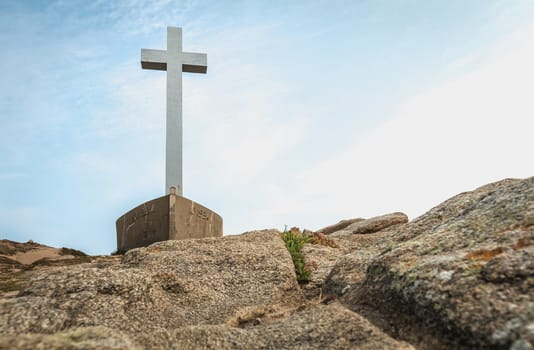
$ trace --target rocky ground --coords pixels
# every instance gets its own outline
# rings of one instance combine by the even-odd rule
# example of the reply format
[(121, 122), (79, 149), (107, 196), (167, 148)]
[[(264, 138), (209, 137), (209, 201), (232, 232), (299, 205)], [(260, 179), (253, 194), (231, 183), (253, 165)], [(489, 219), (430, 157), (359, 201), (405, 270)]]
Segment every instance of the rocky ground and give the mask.
[(311, 234), (322, 238), (304, 245), (303, 250), (307, 268), (311, 271), (310, 282), (298, 284), (292, 259), (278, 231), (268, 230), (210, 239), (159, 242), (145, 248), (134, 249), (121, 256), (92, 257), (71, 249), (46, 247), (32, 242), (22, 243), (0, 240), (0, 349), (149, 349), (153, 348), (198, 349), (499, 349), (527, 350), (534, 349), (534, 177), (522, 180), (505, 180), (457, 195), (412, 221), (399, 212), (368, 219), (359, 218), (342, 221)]

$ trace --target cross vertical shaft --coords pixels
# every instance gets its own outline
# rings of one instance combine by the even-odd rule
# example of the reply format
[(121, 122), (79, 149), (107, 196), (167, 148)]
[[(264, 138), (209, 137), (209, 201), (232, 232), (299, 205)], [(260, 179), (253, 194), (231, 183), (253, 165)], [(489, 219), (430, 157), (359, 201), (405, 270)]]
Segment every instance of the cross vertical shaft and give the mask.
[(182, 116), (182, 72), (206, 73), (207, 67), (207, 58), (206, 54), (182, 52), (182, 35), (181, 28), (171, 27), (167, 27), (167, 50), (155, 50), (141, 49), (141, 64), (143, 69), (167, 70), (166, 97), (167, 102), (166, 109), (166, 176), (165, 193), (169, 195), (171, 187), (176, 187), (178, 195), (183, 195), (183, 190), (182, 149), (183, 145)]
[[(182, 100), (182, 64), (177, 60), (167, 60), (167, 79), (166, 126), (166, 171), (165, 188), (168, 194), (172, 186), (176, 187), (177, 195), (183, 195), (183, 172), (182, 168), (183, 162), (183, 139)], [(168, 28), (167, 33), (167, 51), (171, 53), (182, 52), (181, 32), (181, 28)]]

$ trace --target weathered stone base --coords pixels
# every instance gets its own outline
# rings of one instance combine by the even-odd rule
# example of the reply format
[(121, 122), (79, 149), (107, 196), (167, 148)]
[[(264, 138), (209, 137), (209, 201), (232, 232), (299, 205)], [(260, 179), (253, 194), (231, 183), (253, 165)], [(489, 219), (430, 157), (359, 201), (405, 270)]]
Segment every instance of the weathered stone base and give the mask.
[(126, 251), (134, 248), (147, 246), (153, 243), (166, 240), (175, 240), (212, 237), (221, 237), (223, 233), (221, 216), (207, 208), (191, 200), (175, 194), (170, 194), (144, 203), (122, 215), (116, 222), (117, 244), (118, 251)]

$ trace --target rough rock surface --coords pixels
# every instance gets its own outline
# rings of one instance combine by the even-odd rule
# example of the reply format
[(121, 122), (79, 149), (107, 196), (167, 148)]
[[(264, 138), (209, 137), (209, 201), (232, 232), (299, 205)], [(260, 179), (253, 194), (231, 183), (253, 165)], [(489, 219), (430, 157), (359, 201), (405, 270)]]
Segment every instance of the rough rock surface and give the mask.
[(21, 243), (3, 239), (0, 242), (0, 258), (3, 260), (10, 260), (17, 264), (30, 265), (36, 262), (51, 264), (56, 261), (61, 261), (65, 263), (63, 260), (72, 260), (76, 257), (88, 257), (85, 253), (77, 250), (66, 248), (56, 248), (43, 245), (30, 241), (26, 243)]
[[(390, 337), (361, 317), (346, 308), (306, 303), (297, 281), (291, 259), (278, 231), (262, 231), (216, 239), (159, 242), (148, 247), (135, 249), (126, 253), (121, 260), (105, 261), (97, 260), (75, 266), (51, 267), (46, 274), (34, 274), (17, 296), (0, 300), (0, 347), (30, 349), (40, 346), (46, 348), (120, 349), (125, 348), (203, 348), (222, 349), (247, 348), (254, 349), (307, 348), (314, 349), (359, 347), (363, 349), (383, 348), (391, 349), (411, 347)], [(300, 342), (293, 343), (296, 336)]]
[(325, 227), (316, 231), (325, 234), (330, 234), (334, 232), (339, 231), (356, 222), (364, 221), (366, 219), (360, 218), (353, 218), (355, 219), (350, 219), (342, 220), (336, 224)]
[(225, 323), (242, 309), (251, 306), (274, 305), (281, 303), (289, 307), (301, 301), (302, 295), (295, 278), (294, 270), (289, 254), (277, 232), (254, 232), (237, 237), (231, 236), (220, 239), (210, 239), (160, 242), (145, 248), (134, 249), (126, 253), (121, 264), (102, 267), (89, 264), (52, 269), (46, 274), (34, 275), (27, 287), (23, 288), (16, 298), (4, 300), (1, 304), (0, 332), (4, 334), (25, 333), (53, 333), (73, 327), (92, 326), (104, 326), (134, 335), (160, 329), (172, 329), (187, 325)]
[(161, 328), (139, 334), (136, 338), (145, 348), (131, 341), (132, 337), (105, 327), (82, 327), (52, 334), (24, 334), (11, 337), (0, 337), (0, 348), (22, 349), (51, 348), (102, 349), (132, 349), (153, 348), (176, 349), (321, 349), (375, 349), (408, 350), (415, 349), (407, 343), (394, 340), (361, 316), (338, 304), (324, 305), (307, 305), (293, 311), (290, 317), (281, 317), (264, 320), (257, 317), (257, 323), (248, 323), (238, 327), (224, 323), (213, 325), (194, 325), (177, 328)]
[(368, 234), (377, 232), (394, 225), (404, 224), (408, 222), (408, 218), (406, 214), (398, 212), (379, 216), (368, 219), (355, 222), (337, 231), (331, 233), (332, 236), (344, 236), (354, 234)]
[[(534, 177), (523, 180), (505, 180), (453, 197), (412, 222), (397, 228), (384, 250), (373, 258), (366, 259), (356, 252), (339, 260), (325, 284), (342, 296), (342, 302), (350, 308), (367, 316), (396, 337), (408, 340), (422, 349), (456, 348), (461, 349), (532, 349), (534, 341)], [(344, 294), (340, 292), (344, 280), (349, 285)]]
[(92, 258), (80, 251), (66, 248), (55, 248), (33, 242), (22, 243), (5, 240), (0, 240), (0, 297), (3, 296), (15, 295), (18, 291), (26, 282), (29, 278), (32, 272), (40, 270), (49, 266), (61, 266), (77, 264), (90, 261)]
[(316, 298), (320, 300), (324, 294), (322, 289), (326, 279), (339, 258), (345, 252), (339, 248), (335, 248), (321, 245), (309, 244), (305, 244), (303, 250), (306, 261), (311, 271), (311, 277), (309, 282), (301, 286), (302, 289), (306, 297), (310, 299)]
[(236, 236), (195, 240), (158, 242), (148, 247), (131, 250), (123, 256), (103, 257), (78, 256), (71, 250), (69, 259), (58, 258), (21, 262), (21, 254), (36, 248), (36, 243), (16, 244), (9, 242), (0, 245), (0, 274), (3, 293), (0, 297), (0, 349), (145, 349), (149, 348), (194, 349), (502, 349), (522, 350), (532, 349), (534, 344), (534, 179), (504, 180), (454, 197), (407, 224), (405, 214), (396, 213), (351, 223), (327, 236), (317, 236), (303, 247), (306, 263), (312, 270), (309, 284), (298, 285), (291, 258), (277, 230), (257, 231)]
[(25, 349), (29, 350), (64, 349), (106, 350), (119, 349), (124, 349), (139, 350), (143, 348), (132, 342), (127, 335), (116, 330), (100, 326), (98, 327), (85, 327), (75, 328), (51, 334), (34, 333), (22, 334), (0, 337), (0, 349)]
[(271, 320), (240, 329), (230, 327), (226, 325), (212, 326), (194, 326), (178, 330), (179, 334), (173, 344), (176, 348), (187, 349), (206, 348), (206, 339), (211, 339), (207, 348), (216, 349), (224, 348), (235, 349), (334, 349), (415, 349), (406, 343), (399, 342), (389, 337), (364, 318), (357, 314), (350, 311), (338, 304), (330, 305), (311, 305), (296, 311), (289, 317)]

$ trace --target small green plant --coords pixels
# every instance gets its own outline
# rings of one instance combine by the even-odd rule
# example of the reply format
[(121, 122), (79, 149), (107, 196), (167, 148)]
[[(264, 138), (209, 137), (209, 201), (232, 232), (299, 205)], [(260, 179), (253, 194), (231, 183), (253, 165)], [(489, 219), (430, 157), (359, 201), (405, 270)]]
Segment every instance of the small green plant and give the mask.
[(298, 283), (305, 283), (309, 282), (310, 278), (310, 270), (306, 266), (302, 249), (305, 242), (306, 244), (309, 239), (307, 235), (302, 234), (298, 228), (293, 228), (288, 231), (286, 226), (286, 228), (282, 234), (282, 239), (284, 240), (286, 247), (291, 255), (297, 276)]

